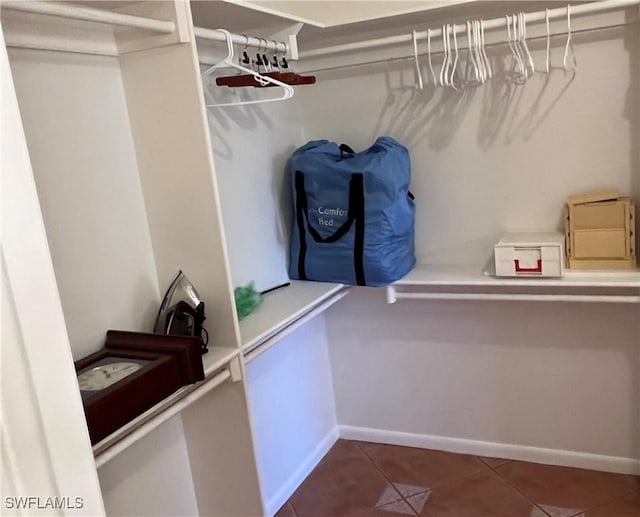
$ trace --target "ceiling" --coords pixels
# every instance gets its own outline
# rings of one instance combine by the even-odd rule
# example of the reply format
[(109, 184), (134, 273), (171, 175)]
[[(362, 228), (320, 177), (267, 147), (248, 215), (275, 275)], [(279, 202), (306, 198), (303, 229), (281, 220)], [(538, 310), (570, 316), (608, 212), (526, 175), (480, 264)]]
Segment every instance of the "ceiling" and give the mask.
[[(384, 37), (415, 28), (421, 30), (447, 23), (458, 23), (471, 18), (498, 16), (525, 5), (527, 11), (564, 4), (554, 1), (503, 1), (497, 0), (399, 1), (355, 0), (335, 1), (299, 0), (295, 1), (235, 0), (191, 0), (191, 8), (195, 25), (208, 28), (224, 28), (234, 33), (269, 38), (281, 31), (285, 34), (292, 32), (288, 30), (295, 21), (300, 21), (301, 6), (305, 5), (307, 16), (319, 11), (336, 9), (342, 16), (342, 21), (326, 27), (317, 19), (310, 23), (305, 23), (298, 34), (298, 42), (301, 49), (312, 49), (329, 44), (333, 45), (371, 38)], [(288, 13), (275, 10), (276, 6), (280, 8), (290, 8)], [(269, 8), (269, 12), (264, 12), (264, 4)], [(418, 11), (410, 11), (418, 6), (422, 8)]]
[(304, 1), (262, 0), (226, 0), (227, 2), (265, 13), (271, 14), (317, 27), (325, 28), (395, 16), (404, 14), (441, 8), (463, 3), (469, 3), (476, 0), (432, 0), (410, 1), (399, 0), (387, 1), (327, 1), (309, 0)]

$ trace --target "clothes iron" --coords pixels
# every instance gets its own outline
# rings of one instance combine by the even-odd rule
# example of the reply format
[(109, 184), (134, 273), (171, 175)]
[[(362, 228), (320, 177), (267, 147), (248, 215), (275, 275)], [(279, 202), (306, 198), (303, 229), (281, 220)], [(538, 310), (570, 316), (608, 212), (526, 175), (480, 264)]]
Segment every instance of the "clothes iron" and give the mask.
[(201, 349), (203, 354), (207, 352), (208, 334), (202, 325), (205, 319), (204, 308), (204, 303), (200, 298), (194, 286), (180, 270), (171, 283), (162, 301), (154, 326), (154, 333), (161, 334), (183, 336), (194, 336), (199, 338), (201, 342)]

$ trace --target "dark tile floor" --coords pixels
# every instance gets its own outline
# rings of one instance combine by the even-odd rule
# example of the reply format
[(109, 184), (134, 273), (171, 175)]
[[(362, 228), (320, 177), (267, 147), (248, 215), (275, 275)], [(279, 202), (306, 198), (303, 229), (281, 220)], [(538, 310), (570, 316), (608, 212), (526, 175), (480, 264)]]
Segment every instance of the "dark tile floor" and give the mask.
[(399, 515), (439, 517), (640, 517), (640, 476), (633, 476), (491, 458), (353, 441), (339, 440), (277, 514), (276, 517), (390, 517), (394, 514)]

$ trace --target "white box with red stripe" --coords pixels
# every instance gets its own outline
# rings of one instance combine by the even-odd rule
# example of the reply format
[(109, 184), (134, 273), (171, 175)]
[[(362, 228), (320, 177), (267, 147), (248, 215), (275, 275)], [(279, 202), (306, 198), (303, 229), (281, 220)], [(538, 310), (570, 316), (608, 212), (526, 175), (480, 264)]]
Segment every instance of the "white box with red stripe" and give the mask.
[(540, 277), (562, 277), (564, 266), (564, 234), (557, 232), (511, 232), (505, 234), (501, 240), (495, 245), (495, 267), (497, 276), (517, 277), (521, 276)]

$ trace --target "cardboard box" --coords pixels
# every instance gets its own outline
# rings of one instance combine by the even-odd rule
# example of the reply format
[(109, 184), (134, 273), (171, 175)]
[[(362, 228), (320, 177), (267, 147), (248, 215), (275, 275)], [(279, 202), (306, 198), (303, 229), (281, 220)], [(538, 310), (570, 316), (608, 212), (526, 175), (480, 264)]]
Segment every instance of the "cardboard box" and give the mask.
[(609, 260), (605, 259), (585, 259), (567, 258), (566, 262), (566, 266), (568, 269), (579, 270), (631, 270), (636, 269), (636, 258), (634, 257), (629, 259), (613, 259)]
[(495, 246), (495, 264), (497, 276), (558, 277), (562, 275), (563, 269), (564, 234), (557, 232), (525, 232), (521, 233), (507, 233)]
[(602, 190), (571, 196), (567, 200), (566, 224), (565, 229), (567, 267), (573, 269), (632, 269), (636, 268), (635, 239), (635, 211), (633, 201), (627, 197), (621, 197), (616, 191)]

